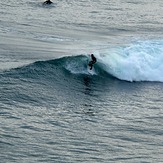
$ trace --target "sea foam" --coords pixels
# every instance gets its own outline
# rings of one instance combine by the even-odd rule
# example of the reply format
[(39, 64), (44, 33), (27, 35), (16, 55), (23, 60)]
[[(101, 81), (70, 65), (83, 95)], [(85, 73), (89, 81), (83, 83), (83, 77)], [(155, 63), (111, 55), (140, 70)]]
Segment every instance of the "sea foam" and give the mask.
[(117, 78), (122, 80), (133, 81), (158, 81), (163, 82), (163, 40), (158, 40), (160, 41), (138, 41), (129, 45), (109, 49), (102, 54), (96, 54), (97, 57), (99, 61), (105, 70), (106, 71), (111, 74)]

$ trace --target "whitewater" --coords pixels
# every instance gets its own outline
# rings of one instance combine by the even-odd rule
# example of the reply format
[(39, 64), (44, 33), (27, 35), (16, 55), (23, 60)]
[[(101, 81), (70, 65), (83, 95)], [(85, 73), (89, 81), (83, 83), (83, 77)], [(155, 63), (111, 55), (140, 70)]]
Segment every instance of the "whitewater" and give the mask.
[[(163, 112), (162, 108), (163, 104), (163, 38), (163, 4), (162, 0), (137, 0), (133, 1), (129, 0), (119, 0), (115, 1), (99, 0), (56, 0), (50, 5), (43, 5), (43, 1), (37, 0), (24, 1), (9, 0), (0, 2), (0, 123), (0, 162), (24, 162), (22, 163), (45, 162), (73, 163), (80, 162), (105, 163), (116, 162), (135, 163), (142, 162), (151, 163), (156, 162), (163, 163)], [(92, 52), (97, 59), (92, 71), (88, 70), (88, 65)]]

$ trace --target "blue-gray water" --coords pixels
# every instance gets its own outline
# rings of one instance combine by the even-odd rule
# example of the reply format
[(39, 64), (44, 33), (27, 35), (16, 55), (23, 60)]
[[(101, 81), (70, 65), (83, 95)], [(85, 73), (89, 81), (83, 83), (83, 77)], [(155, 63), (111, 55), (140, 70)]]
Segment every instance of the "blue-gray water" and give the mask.
[[(124, 163), (159, 163), (163, 162), (163, 51), (163, 0), (119, 0), (115, 1), (101, 0), (56, 0), (51, 6), (42, 6), (43, 1), (35, 0), (28, 1), (22, 0), (8, 0), (0, 2), (0, 123), (0, 162), (5, 163), (30, 163), (41, 162), (74, 163), (78, 162), (101, 163), (119, 162)], [(89, 54), (95, 53), (97, 61), (92, 72), (88, 71), (87, 64), (90, 59)]]

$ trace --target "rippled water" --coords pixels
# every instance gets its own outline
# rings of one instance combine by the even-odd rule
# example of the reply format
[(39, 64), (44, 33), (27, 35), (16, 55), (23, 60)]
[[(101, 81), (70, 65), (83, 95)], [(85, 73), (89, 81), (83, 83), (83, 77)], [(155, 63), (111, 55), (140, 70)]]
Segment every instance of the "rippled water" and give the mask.
[[(150, 163), (157, 162), (163, 162), (163, 112), (162, 108), (163, 104), (163, 83), (162, 63), (163, 59), (163, 40), (162, 36), (163, 30), (163, 1), (159, 0), (134, 0), (136, 1), (124, 0), (111, 1), (103, 0), (61, 0), (57, 0), (50, 6), (41, 5), (43, 1), (8, 0), (0, 2), (0, 123), (0, 162), (21, 162), (25, 163), (40, 162), (54, 162), (65, 163), (88, 162), (96, 163), (111, 162), (137, 163), (140, 162)], [(87, 64), (90, 60), (89, 53), (94, 53), (97, 59), (97, 63), (94, 66), (93, 72), (88, 71)]]

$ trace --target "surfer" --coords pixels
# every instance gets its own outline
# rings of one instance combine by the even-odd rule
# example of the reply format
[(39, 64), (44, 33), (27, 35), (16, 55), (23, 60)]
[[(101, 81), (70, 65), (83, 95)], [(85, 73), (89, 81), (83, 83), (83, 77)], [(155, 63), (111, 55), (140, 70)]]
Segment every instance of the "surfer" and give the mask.
[(47, 0), (43, 3), (44, 5), (49, 4), (47, 5), (54, 3), (49, 0)]
[(92, 70), (93, 64), (95, 64), (97, 61), (96, 57), (92, 54), (91, 55), (91, 59), (93, 59), (89, 62), (88, 66), (89, 64), (90, 70)]

